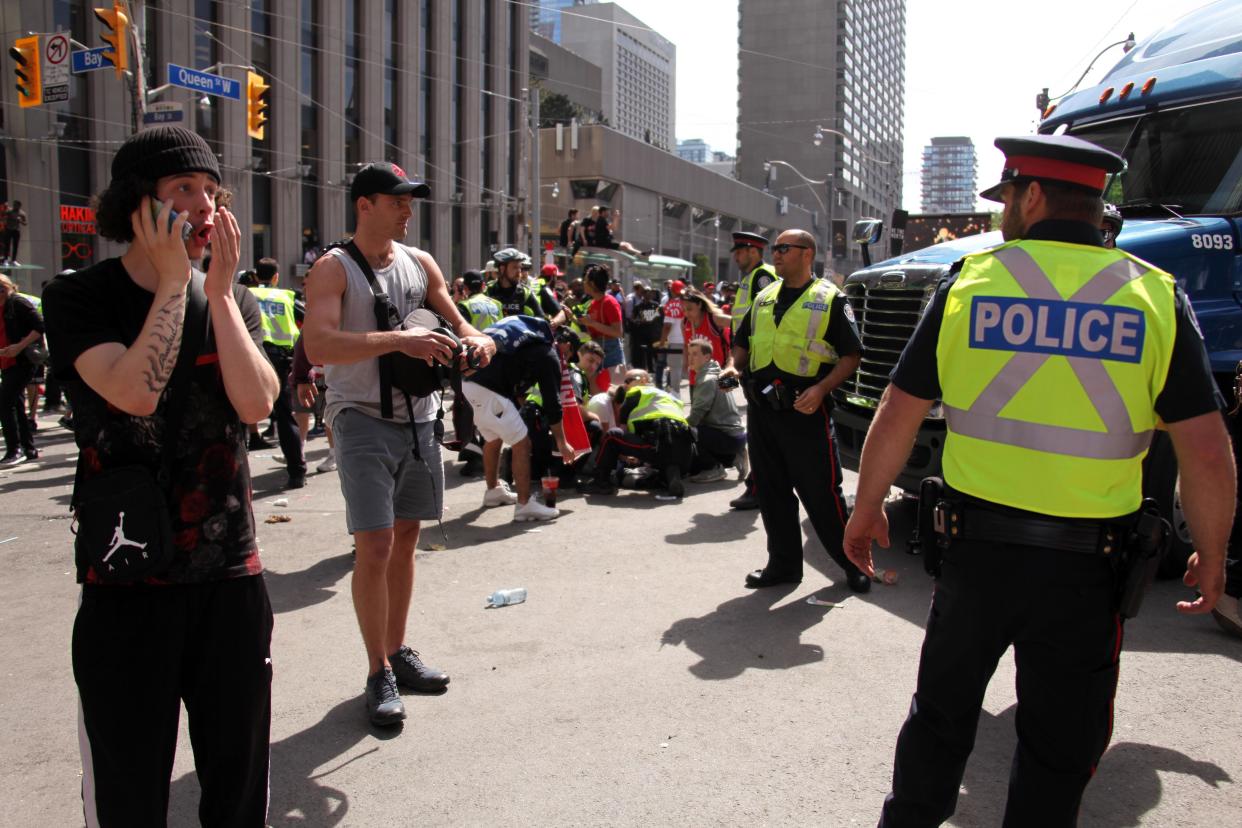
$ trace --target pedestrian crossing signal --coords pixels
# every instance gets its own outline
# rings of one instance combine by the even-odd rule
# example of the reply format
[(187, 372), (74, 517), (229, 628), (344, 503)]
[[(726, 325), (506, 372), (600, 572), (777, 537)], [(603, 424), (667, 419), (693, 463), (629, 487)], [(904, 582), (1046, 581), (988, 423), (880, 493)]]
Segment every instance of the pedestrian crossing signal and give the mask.
[(266, 113), (268, 104), (264, 97), (270, 88), (269, 84), (265, 83), (261, 75), (251, 71), (247, 75), (247, 132), (252, 139), (263, 140), (265, 135), (265, 125), (268, 120)]
[(42, 102), (42, 89), (40, 69), (40, 50), (39, 37), (34, 35), (16, 39), (9, 51), (16, 63), (16, 87), (19, 93), (19, 101), (22, 108), (40, 106)]
[(111, 8), (94, 8), (94, 13), (104, 24), (109, 29), (100, 36), (110, 48), (102, 52), (105, 58), (112, 61), (117, 76), (121, 77), (128, 67), (128, 32), (130, 24), (125, 5), (121, 0), (114, 0)]

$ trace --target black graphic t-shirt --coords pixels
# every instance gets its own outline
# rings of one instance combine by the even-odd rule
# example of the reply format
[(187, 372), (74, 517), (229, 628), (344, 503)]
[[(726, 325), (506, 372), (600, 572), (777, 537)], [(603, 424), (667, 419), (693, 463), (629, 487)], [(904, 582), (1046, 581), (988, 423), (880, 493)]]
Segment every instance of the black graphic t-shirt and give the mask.
[[(248, 432), (226, 394), (210, 325), (200, 348), (176, 445), (169, 504), (177, 551), (169, 570), (147, 582), (157, 584), (186, 584), (253, 575), (262, 571), (251, 504), (251, 486), (246, 447)], [(138, 464), (160, 471), (167, 389), (152, 417), (131, 416), (108, 403), (79, 377), (73, 366), (79, 355), (98, 345), (114, 341), (128, 347), (139, 337), (155, 296), (133, 282), (119, 259), (110, 259), (75, 273), (57, 277), (46, 286), (43, 297), (51, 364), (71, 401), (80, 475), (86, 480), (106, 469)], [(232, 293), (255, 345), (263, 342), (260, 310), (252, 293), (237, 284)], [(77, 560), (77, 577), (80, 584), (97, 581), (87, 561)]]

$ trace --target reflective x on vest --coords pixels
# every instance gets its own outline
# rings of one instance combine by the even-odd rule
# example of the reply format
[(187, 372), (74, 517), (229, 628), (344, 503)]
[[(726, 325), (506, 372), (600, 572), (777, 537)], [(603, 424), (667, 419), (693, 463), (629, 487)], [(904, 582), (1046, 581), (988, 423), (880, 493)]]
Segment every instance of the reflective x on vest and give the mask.
[[(1027, 251), (1009, 246), (992, 254), (1007, 268), (1031, 301), (1013, 299), (988, 301), (990, 297), (974, 297), (970, 323), (971, 347), (993, 347), (997, 335), (1010, 340), (1006, 349), (1016, 353), (967, 409), (944, 405), (949, 430), (962, 435), (1048, 453), (1103, 460), (1130, 459), (1146, 451), (1152, 436), (1151, 429), (1135, 433), (1123, 397), (1096, 351), (1111, 348), (1109, 358), (1137, 362), (1142, 356), (1144, 315), (1135, 309), (1099, 305), (1145, 271), (1128, 258), (1117, 260), (1098, 272), (1067, 300), (1062, 298), (1051, 281)], [(1001, 411), (1052, 355), (1064, 355), (1106, 427), (1107, 433), (1000, 417)], [(1059, 306), (1063, 329), (1058, 337), (1037, 336), (1038, 319), (1047, 319), (1054, 303)], [(1101, 324), (1111, 322), (1113, 335), (1101, 341)], [(1092, 306), (1084, 311), (1074, 307), (1074, 303)]]

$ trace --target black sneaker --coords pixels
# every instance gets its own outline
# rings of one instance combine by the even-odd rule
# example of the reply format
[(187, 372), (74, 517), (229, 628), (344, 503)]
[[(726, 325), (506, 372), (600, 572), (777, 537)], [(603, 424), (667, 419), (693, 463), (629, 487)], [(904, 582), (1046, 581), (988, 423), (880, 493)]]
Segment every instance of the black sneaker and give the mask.
[(306, 483), (305, 473), (299, 474), (290, 473), (285, 489), (300, 489), (305, 487)]
[(258, 433), (252, 433), (249, 439), (248, 446), (248, 450), (252, 451), (261, 450), (265, 450), (274, 448), (273, 444), (265, 440)]
[(606, 495), (615, 495), (617, 492), (617, 486), (607, 479), (593, 479), (579, 488), (583, 494)]
[(404, 645), (397, 652), (389, 656), (392, 673), (399, 685), (418, 692), (439, 692), (446, 688), (450, 680), (449, 676), (442, 671), (429, 667), (423, 663), (418, 652)]
[(682, 498), (685, 492), (684, 483), (681, 476), (681, 471), (678, 465), (673, 464), (667, 467), (665, 473), (667, 480), (667, 491), (670, 496), (678, 498)]
[(365, 694), (367, 711), (370, 721), (377, 726), (391, 726), (399, 723), (406, 718), (405, 708), (399, 696), (395, 677), (392, 669), (384, 668), (367, 678)]

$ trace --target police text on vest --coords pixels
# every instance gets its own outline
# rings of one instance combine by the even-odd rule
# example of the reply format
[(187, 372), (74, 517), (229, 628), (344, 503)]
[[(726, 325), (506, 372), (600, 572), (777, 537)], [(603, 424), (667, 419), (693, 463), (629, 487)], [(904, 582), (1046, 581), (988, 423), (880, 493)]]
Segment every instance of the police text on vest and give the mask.
[(1118, 306), (1025, 298), (977, 296), (972, 298), (970, 322), (970, 348), (1036, 353), (1140, 363), (1145, 336), (1145, 316), (1137, 309)]

